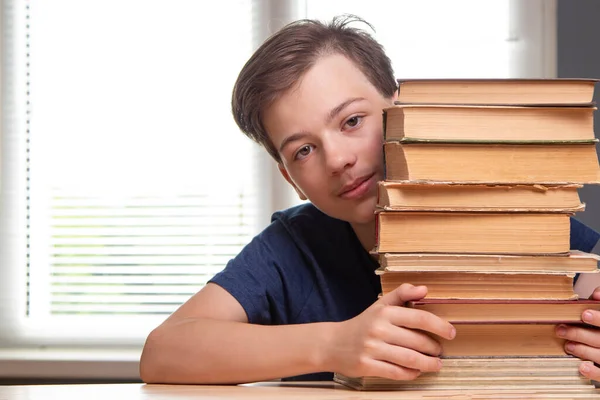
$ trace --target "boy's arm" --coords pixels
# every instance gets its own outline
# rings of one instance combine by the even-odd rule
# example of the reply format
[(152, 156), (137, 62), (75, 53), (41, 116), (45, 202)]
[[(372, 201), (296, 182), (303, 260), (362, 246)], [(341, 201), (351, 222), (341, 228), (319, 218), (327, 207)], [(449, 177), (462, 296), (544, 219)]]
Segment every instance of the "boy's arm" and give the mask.
[(227, 291), (215, 284), (208, 284), (150, 334), (145, 344), (140, 363), (141, 379), (148, 383), (242, 383), (324, 371), (340, 372), (352, 376), (366, 375), (387, 377), (394, 379), (412, 379), (422, 371), (435, 371), (439, 369), (440, 345), (430, 337), (413, 329), (431, 332), (449, 339), (454, 335), (452, 325), (428, 312), (400, 307), (407, 301), (422, 298), (426, 292), (426, 288), (404, 285), (383, 297), (357, 317), (340, 323), (320, 323), (274, 326), (249, 324), (243, 308)]

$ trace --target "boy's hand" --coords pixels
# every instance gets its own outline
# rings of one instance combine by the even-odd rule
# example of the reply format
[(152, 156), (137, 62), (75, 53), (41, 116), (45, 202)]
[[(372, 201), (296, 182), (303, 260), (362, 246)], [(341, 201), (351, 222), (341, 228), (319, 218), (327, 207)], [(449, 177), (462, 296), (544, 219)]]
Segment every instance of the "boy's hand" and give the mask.
[(408, 380), (416, 378), (421, 372), (438, 371), (441, 367), (439, 356), (442, 350), (441, 345), (426, 333), (420, 331), (430, 332), (447, 339), (452, 339), (455, 335), (455, 329), (450, 323), (428, 312), (404, 307), (405, 302), (423, 298), (427, 292), (427, 288), (423, 286), (416, 287), (409, 284), (404, 284), (382, 297), (370, 307), (355, 318), (339, 323), (335, 332), (336, 336), (329, 354), (333, 371), (352, 377), (361, 376), (376, 376), (399, 380)]
[[(593, 380), (600, 380), (600, 368), (593, 363), (600, 364), (600, 311), (591, 310), (587, 310), (582, 313), (582, 320), (590, 326), (585, 327), (579, 326), (575, 326), (559, 325), (556, 330), (557, 336), (567, 339), (565, 346), (566, 352), (587, 361), (580, 364), (579, 370), (582, 375)], [(595, 289), (590, 298), (596, 300), (600, 300), (600, 287)]]

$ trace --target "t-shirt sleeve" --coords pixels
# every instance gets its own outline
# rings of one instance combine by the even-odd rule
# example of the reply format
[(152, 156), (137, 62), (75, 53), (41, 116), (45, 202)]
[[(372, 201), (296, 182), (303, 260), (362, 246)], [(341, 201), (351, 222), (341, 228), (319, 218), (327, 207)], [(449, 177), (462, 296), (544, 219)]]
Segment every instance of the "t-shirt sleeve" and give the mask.
[(229, 261), (224, 269), (208, 281), (220, 286), (230, 293), (243, 307), (250, 323), (265, 324), (272, 324), (270, 309), (273, 301), (271, 293), (277, 292), (277, 287), (281, 285), (281, 280), (278, 276), (275, 261), (268, 246), (264, 242), (262, 236), (257, 236), (234, 258)]

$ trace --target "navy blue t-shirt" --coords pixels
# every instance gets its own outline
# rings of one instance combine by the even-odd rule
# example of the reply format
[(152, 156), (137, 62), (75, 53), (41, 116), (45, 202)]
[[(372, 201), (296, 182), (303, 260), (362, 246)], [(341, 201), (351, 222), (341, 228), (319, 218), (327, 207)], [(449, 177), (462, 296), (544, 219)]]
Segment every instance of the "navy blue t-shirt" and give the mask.
[[(233, 259), (229, 261), (225, 269), (213, 277), (210, 281), (224, 288), (243, 306), (250, 323), (272, 325), (343, 321), (355, 317), (375, 302), (381, 290), (379, 278), (374, 272), (379, 265), (362, 246), (349, 223), (328, 216), (309, 203), (274, 214), (270, 225), (258, 235)], [(600, 239), (599, 234), (580, 222), (571, 218), (571, 248), (587, 252), (591, 251)], [(285, 380), (332, 380), (332, 373), (321, 373), (289, 378)]]

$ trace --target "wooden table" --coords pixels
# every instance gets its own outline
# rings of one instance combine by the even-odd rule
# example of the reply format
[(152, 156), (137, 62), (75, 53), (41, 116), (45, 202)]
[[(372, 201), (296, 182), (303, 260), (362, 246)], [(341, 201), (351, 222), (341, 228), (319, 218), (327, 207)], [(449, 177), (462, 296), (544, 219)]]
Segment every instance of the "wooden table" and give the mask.
[(192, 399), (197, 400), (268, 399), (313, 399), (336, 400), (420, 399), (424, 400), (443, 399), (459, 400), (490, 399), (600, 399), (600, 391), (593, 393), (571, 392), (559, 389), (551, 390), (505, 390), (501, 392), (485, 390), (471, 391), (427, 391), (363, 392), (352, 390), (331, 382), (314, 382), (292, 383), (266, 382), (235, 386), (154, 385), (134, 384), (31, 385), (27, 386), (0, 386), (0, 400), (118, 400), (122, 399), (133, 400), (177, 400)]

